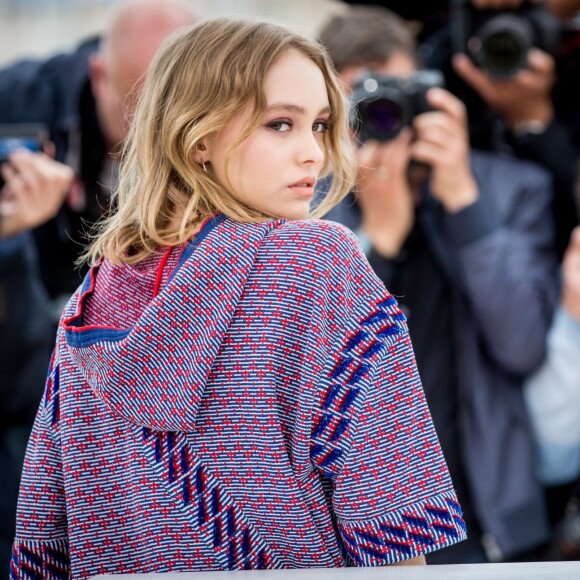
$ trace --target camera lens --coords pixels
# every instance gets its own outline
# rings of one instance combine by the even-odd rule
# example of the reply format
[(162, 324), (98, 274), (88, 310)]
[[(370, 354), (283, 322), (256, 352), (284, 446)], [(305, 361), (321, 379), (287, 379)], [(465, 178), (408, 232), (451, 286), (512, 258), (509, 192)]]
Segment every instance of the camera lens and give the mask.
[(508, 74), (517, 69), (525, 58), (527, 48), (522, 45), (518, 37), (507, 31), (503, 31), (493, 35), (486, 39), (482, 47), (482, 63), (485, 68), (495, 71), (498, 74)]
[(514, 15), (504, 14), (490, 19), (476, 34), (468, 43), (468, 47), (477, 63), (485, 70), (496, 77), (507, 77), (512, 76), (525, 66), (528, 50), (533, 46), (533, 30), (527, 21)]
[(380, 141), (387, 141), (394, 138), (401, 130), (403, 125), (403, 112), (400, 106), (397, 102), (387, 99), (383, 98), (360, 104), (360, 116), (362, 124), (365, 128), (368, 138), (376, 139)]

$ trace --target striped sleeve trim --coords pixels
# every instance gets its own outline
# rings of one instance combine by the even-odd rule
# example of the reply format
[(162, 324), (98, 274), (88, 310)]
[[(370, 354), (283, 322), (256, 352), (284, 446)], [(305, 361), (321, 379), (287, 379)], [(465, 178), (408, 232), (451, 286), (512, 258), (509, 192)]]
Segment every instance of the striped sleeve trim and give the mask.
[(354, 566), (375, 566), (391, 564), (435, 551), (463, 540), (467, 537), (465, 524), (460, 507), (453, 491), (449, 490), (433, 497), (372, 520), (358, 521), (337, 521), (346, 554)]
[(17, 538), (13, 545), (10, 567), (10, 580), (64, 580), (71, 577), (68, 544), (67, 538), (57, 540), (39, 541), (23, 540)]

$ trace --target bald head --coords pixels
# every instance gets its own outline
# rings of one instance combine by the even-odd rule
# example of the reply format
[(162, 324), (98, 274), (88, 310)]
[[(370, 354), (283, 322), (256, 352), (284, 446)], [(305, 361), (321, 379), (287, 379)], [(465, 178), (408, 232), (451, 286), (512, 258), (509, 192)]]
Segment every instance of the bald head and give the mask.
[(187, 5), (177, 0), (132, 0), (118, 5), (113, 8), (109, 16), (101, 48), (102, 57), (111, 65), (121, 62), (126, 65), (133, 65), (136, 69), (139, 64), (145, 71), (155, 52), (165, 37), (179, 28), (192, 24), (196, 21), (196, 17)]
[(95, 55), (91, 63), (91, 82), (97, 108), (97, 113), (101, 129), (109, 148), (114, 149), (124, 138), (127, 131), (129, 112), (139, 90), (148, 67), (156, 51), (165, 38), (178, 29), (195, 23), (197, 18), (187, 4), (178, 0), (130, 0), (116, 5), (109, 14), (99, 53)]

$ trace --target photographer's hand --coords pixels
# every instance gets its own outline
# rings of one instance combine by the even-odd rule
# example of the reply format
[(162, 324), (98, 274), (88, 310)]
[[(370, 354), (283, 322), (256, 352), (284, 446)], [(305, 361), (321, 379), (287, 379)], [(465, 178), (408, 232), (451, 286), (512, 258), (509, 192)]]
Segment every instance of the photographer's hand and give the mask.
[(67, 166), (52, 159), (43, 153), (33, 153), (26, 150), (15, 151), (0, 169), (6, 184), (0, 193), (0, 238), (10, 237), (39, 226), (55, 216), (62, 204), (73, 179), (73, 171)]
[(384, 257), (393, 258), (398, 254), (414, 223), (414, 203), (406, 174), (409, 161), (411, 134), (410, 130), (404, 129), (399, 136), (387, 143), (367, 142), (358, 151), (358, 163), (357, 194), (362, 215), (362, 229), (369, 236), (376, 252)]
[(571, 236), (570, 242), (565, 254), (562, 267), (563, 273), (562, 306), (570, 315), (580, 322), (580, 227), (576, 227)]
[(549, 125), (554, 115), (551, 93), (555, 80), (555, 61), (550, 55), (534, 47), (528, 52), (528, 67), (508, 79), (495, 79), (474, 65), (466, 54), (456, 54), (453, 58), (453, 66), (458, 75), (466, 81), (482, 98), (492, 108), (499, 112), (510, 127), (517, 130), (519, 126), (532, 122), (542, 126)]
[(469, 156), (469, 144), (466, 112), (463, 103), (446, 90), (438, 88), (428, 90), (427, 97), (429, 104), (437, 110), (424, 113), (415, 118), (416, 139), (411, 148), (412, 159), (428, 164), (431, 168), (431, 189), (433, 196), (439, 200), (448, 212), (455, 213), (474, 203), (479, 197), (478, 188), (471, 171)]

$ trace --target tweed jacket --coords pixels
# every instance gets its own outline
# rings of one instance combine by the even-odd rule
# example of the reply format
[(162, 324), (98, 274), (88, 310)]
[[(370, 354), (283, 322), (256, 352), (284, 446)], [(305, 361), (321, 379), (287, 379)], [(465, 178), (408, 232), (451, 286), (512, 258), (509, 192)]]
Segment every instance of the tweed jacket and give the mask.
[[(167, 283), (146, 304), (129, 327), (86, 324), (83, 317), (103, 265), (93, 267), (63, 313), (46, 387), (27, 453), (20, 495), (11, 577), (88, 577), (96, 574), (388, 564), (440, 548), (464, 537), (464, 524), (431, 421), (416, 368), (404, 316), (371, 269), (354, 236), (340, 225), (315, 220), (240, 224), (218, 215), (185, 247)], [(126, 299), (112, 308), (134, 310), (136, 287), (126, 289)]]

